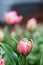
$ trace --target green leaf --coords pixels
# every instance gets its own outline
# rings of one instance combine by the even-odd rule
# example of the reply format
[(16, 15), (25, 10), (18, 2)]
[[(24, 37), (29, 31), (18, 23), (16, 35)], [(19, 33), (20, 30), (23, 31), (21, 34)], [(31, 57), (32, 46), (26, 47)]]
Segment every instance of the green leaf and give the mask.
[(43, 58), (41, 58), (40, 61), (40, 65), (43, 65)]
[[(8, 55), (8, 56), (10, 59), (10, 61), (15, 61), (16, 63), (16, 65), (18, 64), (19, 65), (18, 58), (18, 57), (15, 52), (12, 52), (14, 51), (10, 48), (12, 47), (10, 47), (6, 44), (0, 43), (0, 44), (4, 49)], [(12, 65), (12, 64), (11, 63), (11, 65)]]
[(12, 37), (7, 33), (5, 33), (5, 37), (3, 42), (7, 44), (12, 47), (12, 48), (16, 53), (17, 51), (17, 49), (18, 39), (13, 36)]

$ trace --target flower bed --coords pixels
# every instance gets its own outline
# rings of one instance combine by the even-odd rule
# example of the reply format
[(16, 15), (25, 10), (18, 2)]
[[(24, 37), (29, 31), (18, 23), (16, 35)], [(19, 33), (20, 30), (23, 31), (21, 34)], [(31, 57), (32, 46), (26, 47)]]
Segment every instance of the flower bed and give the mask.
[[(4, 30), (0, 29), (0, 65), (43, 65), (43, 27), (39, 28), (37, 24), (37, 20), (34, 18), (32, 18), (28, 20), (24, 30), (19, 24), (22, 20), (23, 18), (23, 16), (19, 16), (18, 17), (17, 12), (15, 12), (16, 11), (13, 12), (8, 12), (8, 14), (6, 14), (5, 15), (5, 20), (7, 24), (8, 22), (8, 25), (7, 26), (2, 29)], [(11, 32), (11, 25), (13, 25), (13, 29)], [(14, 12), (16, 13), (14, 14), (16, 15), (13, 15)], [(14, 24), (12, 24), (13, 21)], [(11, 13), (10, 14), (9, 16), (9, 13)]]

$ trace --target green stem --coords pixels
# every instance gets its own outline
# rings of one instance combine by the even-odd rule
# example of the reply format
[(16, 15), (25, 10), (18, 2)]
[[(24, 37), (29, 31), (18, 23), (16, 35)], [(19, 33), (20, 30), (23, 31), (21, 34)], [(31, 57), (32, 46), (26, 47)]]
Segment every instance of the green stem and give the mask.
[(10, 31), (12, 31), (12, 27), (9, 23), (8, 26), (8, 31), (12, 32)]
[(26, 56), (24, 56), (24, 64), (22, 65), (26, 65)]
[(33, 39), (33, 31), (30, 31), (30, 39)]
[(0, 56), (1, 54), (1, 47), (0, 49)]
[(19, 60), (20, 64), (18, 65), (26, 65), (26, 56), (25, 56), (21, 54), (20, 53)]

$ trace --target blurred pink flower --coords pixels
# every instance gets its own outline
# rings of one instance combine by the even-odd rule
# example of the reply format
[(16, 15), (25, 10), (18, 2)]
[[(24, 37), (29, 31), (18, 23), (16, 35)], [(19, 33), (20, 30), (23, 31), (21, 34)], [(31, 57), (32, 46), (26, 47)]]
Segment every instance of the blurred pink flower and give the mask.
[(0, 65), (5, 65), (5, 63), (4, 58), (3, 60), (1, 56), (0, 59)]
[(35, 30), (37, 26), (37, 20), (34, 18), (32, 18), (28, 20), (27, 25), (27, 29), (31, 30)]
[(26, 55), (31, 52), (33, 44), (32, 46), (32, 42), (31, 42), (27, 40), (29, 39), (25, 38), (23, 39), (22, 39), (19, 43), (17, 47), (18, 52), (24, 55)]
[(15, 24), (19, 24), (23, 18), (24, 17), (20, 15), (19, 17), (18, 14), (16, 11), (9, 11), (11, 12), (6, 12), (4, 15), (4, 19), (6, 23)]

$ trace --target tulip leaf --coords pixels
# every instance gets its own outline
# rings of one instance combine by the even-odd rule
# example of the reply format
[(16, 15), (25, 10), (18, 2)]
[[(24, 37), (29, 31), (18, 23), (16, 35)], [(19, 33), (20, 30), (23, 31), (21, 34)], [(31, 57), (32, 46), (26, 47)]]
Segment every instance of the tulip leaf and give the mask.
[[(13, 61), (11, 62), (15, 61), (16, 63), (16, 65), (18, 64), (19, 65), (18, 58), (18, 57), (15, 52), (12, 52), (14, 51), (10, 48), (12, 47), (10, 47), (6, 44), (0, 43), (0, 44), (4, 50), (5, 50), (8, 55), (9, 59), (10, 57), (10, 62)], [(12, 65), (12, 64), (11, 63), (11, 65)]]

